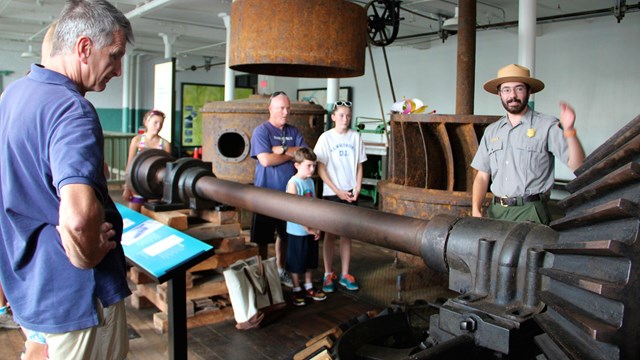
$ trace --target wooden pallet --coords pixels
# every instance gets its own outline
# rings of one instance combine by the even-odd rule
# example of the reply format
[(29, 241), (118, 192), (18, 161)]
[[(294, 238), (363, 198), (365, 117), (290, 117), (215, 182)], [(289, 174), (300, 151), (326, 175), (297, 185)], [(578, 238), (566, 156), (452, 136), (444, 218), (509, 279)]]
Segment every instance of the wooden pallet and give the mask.
[(155, 211), (142, 207), (141, 213), (144, 215), (178, 230), (186, 230), (190, 229), (189, 222), (190, 219), (199, 219), (211, 225), (222, 225), (237, 224), (239, 229), (239, 213), (235, 210), (197, 210), (186, 209), (167, 211)]
[(309, 360), (332, 359), (330, 352), (336, 340), (344, 333), (340, 327), (336, 327), (316, 336), (305, 343), (305, 347), (301, 350), (295, 353), (292, 360)]
[(308, 340), (302, 348), (294, 352), (293, 360), (329, 360), (333, 359), (331, 354), (333, 346), (343, 334), (347, 330), (353, 325), (372, 318), (378, 315), (378, 310), (370, 310), (349, 321), (326, 331)]
[[(242, 233), (237, 211), (219, 211), (211, 210), (195, 212), (191, 210), (181, 210), (162, 212), (155, 212), (145, 208), (141, 211), (147, 216), (167, 225), (175, 228), (214, 246), (216, 254), (189, 269), (186, 274), (187, 312), (187, 328), (215, 323), (235, 318), (228, 296), (228, 290), (222, 274), (222, 270), (239, 260), (258, 255), (258, 246), (248, 242), (248, 236)], [(158, 284), (138, 268), (134, 266), (129, 271), (129, 279), (135, 286), (130, 302), (132, 306), (137, 309), (154, 306), (161, 312), (154, 314), (154, 326), (158, 332), (163, 333), (168, 330), (168, 313), (167, 284)]]

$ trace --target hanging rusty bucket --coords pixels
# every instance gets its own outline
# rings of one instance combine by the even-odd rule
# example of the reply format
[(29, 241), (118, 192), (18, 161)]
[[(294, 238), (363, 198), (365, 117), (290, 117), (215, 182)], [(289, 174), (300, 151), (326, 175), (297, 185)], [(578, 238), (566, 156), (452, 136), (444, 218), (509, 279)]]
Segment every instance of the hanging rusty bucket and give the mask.
[(344, 0), (303, 1), (298, 0), (235, 0), (232, 4), (229, 49), (229, 66), (235, 70), (252, 73), (294, 77), (323, 78), (339, 78), (360, 76), (364, 74), (365, 60), (365, 52), (367, 44), (367, 16), (364, 7)]

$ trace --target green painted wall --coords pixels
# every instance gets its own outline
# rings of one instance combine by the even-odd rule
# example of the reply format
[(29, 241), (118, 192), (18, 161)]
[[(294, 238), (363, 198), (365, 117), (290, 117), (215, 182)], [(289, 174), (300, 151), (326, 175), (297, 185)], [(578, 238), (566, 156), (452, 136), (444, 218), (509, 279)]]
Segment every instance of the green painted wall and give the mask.
[[(123, 109), (119, 108), (116, 109), (112, 108), (96, 108), (100, 121), (104, 131), (122, 133)], [(125, 133), (137, 133), (139, 128), (143, 126), (143, 117), (149, 109), (129, 109), (130, 118)], [(179, 111), (174, 111), (174, 125), (171, 143), (176, 145), (177, 143), (175, 139), (179, 139), (181, 129), (178, 127), (181, 126), (180, 120), (181, 118)]]
[(121, 108), (113, 109), (101, 108), (103, 109), (96, 109), (102, 126), (104, 131), (118, 132), (122, 132), (122, 114), (123, 112)]
[[(122, 126), (123, 118), (123, 108), (96, 108), (97, 112), (104, 131), (117, 132), (123, 132)], [(125, 133), (137, 133), (137, 129), (142, 126), (142, 120), (144, 115), (149, 109), (130, 109), (126, 110), (129, 114), (129, 118)]]

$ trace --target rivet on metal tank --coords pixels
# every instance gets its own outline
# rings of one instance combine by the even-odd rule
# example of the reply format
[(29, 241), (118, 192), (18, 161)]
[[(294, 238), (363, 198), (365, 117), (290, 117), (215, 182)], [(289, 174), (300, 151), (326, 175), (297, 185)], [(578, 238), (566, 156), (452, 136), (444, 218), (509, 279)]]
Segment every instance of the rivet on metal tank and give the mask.
[(237, 0), (232, 3), (231, 20), (229, 66), (235, 70), (252, 73), (281, 76), (319, 78), (340, 78), (360, 76), (364, 74), (365, 52), (367, 41), (367, 19), (364, 7), (344, 0), (305, 1), (297, 0)]

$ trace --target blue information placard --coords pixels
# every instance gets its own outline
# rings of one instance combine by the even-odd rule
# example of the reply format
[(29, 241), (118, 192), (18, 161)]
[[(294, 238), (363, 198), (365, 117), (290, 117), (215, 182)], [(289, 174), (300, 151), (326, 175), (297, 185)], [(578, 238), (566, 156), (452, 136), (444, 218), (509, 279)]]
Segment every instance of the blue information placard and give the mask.
[(214, 250), (212, 246), (135, 211), (121, 204), (115, 204), (123, 219), (123, 229), (122, 244), (125, 255), (128, 259), (161, 282), (167, 279), (170, 272), (175, 269), (186, 266), (192, 266), (212, 255)]

